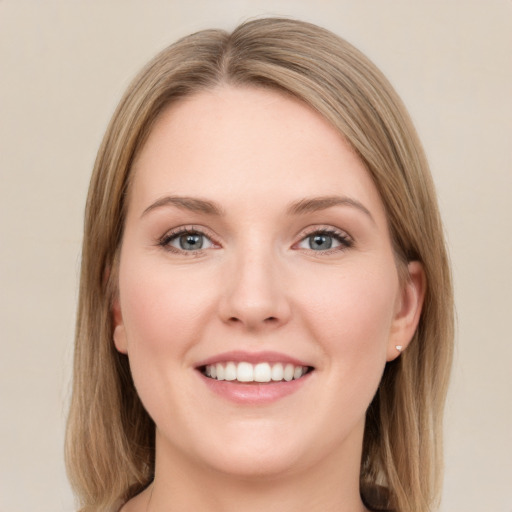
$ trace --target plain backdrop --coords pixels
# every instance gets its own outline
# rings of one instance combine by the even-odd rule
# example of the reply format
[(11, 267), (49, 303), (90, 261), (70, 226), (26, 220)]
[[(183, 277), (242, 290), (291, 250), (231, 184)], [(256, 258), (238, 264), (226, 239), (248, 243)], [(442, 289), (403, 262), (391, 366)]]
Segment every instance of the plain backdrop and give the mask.
[(178, 37), (203, 28), (234, 28), (240, 21), (261, 15), (286, 15), (311, 21), (334, 31), (360, 48), (384, 71), (406, 103), (424, 143), (437, 187), (453, 264), (458, 316), (456, 357), (446, 416), (446, 471), (442, 512), (512, 512), (512, 281), (512, 0), (317, 0), (313, 1), (107, 0), (0, 0), (0, 512), (64, 512), (75, 510), (63, 463), (64, 426), (70, 390), (72, 350), (84, 201), (95, 154), (111, 114), (131, 78), (148, 59)]

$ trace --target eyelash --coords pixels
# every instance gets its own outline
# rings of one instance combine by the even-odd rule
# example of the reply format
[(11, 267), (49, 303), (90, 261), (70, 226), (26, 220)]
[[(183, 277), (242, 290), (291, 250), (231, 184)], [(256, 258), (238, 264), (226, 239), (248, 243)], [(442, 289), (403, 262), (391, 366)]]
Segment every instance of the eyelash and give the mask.
[(176, 248), (170, 245), (172, 241), (184, 235), (199, 235), (209, 240), (214, 245), (220, 245), (215, 241), (213, 236), (205, 232), (203, 228), (199, 228), (192, 226), (179, 227), (168, 232), (158, 241), (158, 245), (170, 252), (190, 256), (200, 256), (206, 249), (201, 248), (197, 250), (191, 250), (189, 251)]
[[(314, 227), (302, 234), (300, 240), (291, 247), (296, 249), (297, 246), (313, 236), (326, 236), (331, 237), (341, 244), (336, 247), (325, 250), (304, 249), (305, 251), (320, 256), (329, 255), (338, 252), (344, 251), (354, 246), (354, 241), (346, 232), (332, 228), (324, 228)], [(176, 248), (170, 245), (172, 241), (184, 235), (198, 235), (206, 238), (211, 244), (219, 246), (220, 244), (216, 242), (213, 236), (203, 230), (205, 229), (192, 226), (185, 226), (168, 231), (163, 237), (158, 240), (158, 245), (170, 252), (188, 256), (198, 256), (204, 253), (208, 248), (201, 248), (197, 250), (186, 250)]]
[(294, 245), (294, 247), (314, 236), (327, 236), (336, 240), (340, 245), (336, 247), (325, 250), (321, 250), (317, 251), (312, 249), (304, 249), (307, 251), (317, 256), (327, 256), (336, 253), (342, 252), (354, 246), (354, 241), (346, 232), (330, 227), (323, 228), (313, 227), (302, 235), (300, 241)]

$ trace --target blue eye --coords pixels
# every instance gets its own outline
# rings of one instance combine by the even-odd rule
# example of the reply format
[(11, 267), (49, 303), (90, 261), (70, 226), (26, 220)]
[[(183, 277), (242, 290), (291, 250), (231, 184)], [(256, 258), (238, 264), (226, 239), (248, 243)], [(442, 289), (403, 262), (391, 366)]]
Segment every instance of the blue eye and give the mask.
[(332, 236), (323, 234), (318, 234), (307, 237), (308, 244), (310, 249), (315, 250), (326, 250), (331, 249), (334, 243), (336, 243)]
[(298, 245), (299, 248), (319, 252), (339, 249), (339, 251), (352, 246), (352, 240), (346, 235), (342, 233), (326, 231), (318, 231), (311, 234), (300, 241)]
[(195, 234), (184, 234), (186, 235), (181, 235), (174, 240), (176, 242), (180, 249), (185, 250), (194, 250), (201, 249), (204, 243), (204, 239), (203, 235)]
[(196, 231), (181, 231), (176, 233), (172, 233), (166, 236), (161, 240), (160, 245), (177, 252), (181, 251), (186, 252), (192, 252), (212, 248), (214, 243), (205, 235)]

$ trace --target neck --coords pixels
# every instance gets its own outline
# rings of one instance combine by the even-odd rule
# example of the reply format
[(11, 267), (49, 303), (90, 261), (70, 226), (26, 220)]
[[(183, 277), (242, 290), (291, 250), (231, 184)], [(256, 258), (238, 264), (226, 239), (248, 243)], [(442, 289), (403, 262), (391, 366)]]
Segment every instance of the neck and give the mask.
[(263, 474), (247, 477), (234, 476), (200, 464), (173, 450), (171, 455), (157, 435), (157, 458), (154, 484), (144, 492), (140, 504), (145, 503), (143, 510), (150, 512), (181, 512), (185, 510), (207, 510), (211, 512), (233, 512), (241, 510), (245, 512), (275, 511), (288, 512), (303, 510), (310, 512), (362, 512), (366, 510), (361, 500), (359, 492), (359, 467), (362, 437), (355, 444), (352, 438), (347, 445), (353, 453), (333, 453), (315, 464), (311, 464), (301, 470), (291, 470), (279, 475), (267, 475)]

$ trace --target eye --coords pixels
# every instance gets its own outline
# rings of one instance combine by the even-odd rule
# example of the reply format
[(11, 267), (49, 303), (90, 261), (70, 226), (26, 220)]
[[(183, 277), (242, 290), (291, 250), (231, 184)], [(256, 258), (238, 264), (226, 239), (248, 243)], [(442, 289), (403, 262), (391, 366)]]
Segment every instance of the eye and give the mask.
[(200, 231), (189, 229), (182, 229), (167, 234), (160, 240), (159, 244), (163, 247), (173, 252), (184, 252), (195, 253), (195, 252), (212, 248), (214, 244), (210, 238)]
[(297, 246), (298, 248), (318, 252), (333, 251), (342, 250), (351, 247), (353, 243), (352, 239), (344, 233), (339, 231), (325, 230), (318, 230), (311, 233), (300, 241)]

